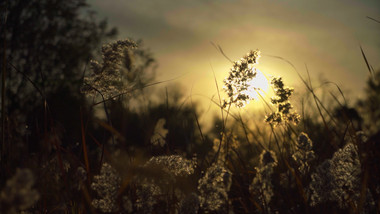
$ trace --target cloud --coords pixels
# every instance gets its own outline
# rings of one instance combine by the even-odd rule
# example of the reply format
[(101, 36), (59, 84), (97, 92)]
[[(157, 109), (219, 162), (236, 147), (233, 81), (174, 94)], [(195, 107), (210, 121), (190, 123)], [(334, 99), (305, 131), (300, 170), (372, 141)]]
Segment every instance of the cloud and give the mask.
[[(302, 1), (276, 1), (272, 0), (264, 1), (242, 0), (180, 0), (176, 1), (166, 0), (155, 1), (145, 0), (115, 0), (111, 1), (91, 0), (89, 3), (102, 14), (108, 17), (111, 25), (116, 25), (124, 35), (143, 39), (146, 45), (152, 49), (160, 65), (158, 72), (158, 78), (168, 78), (191, 73), (181, 80), (190, 89), (194, 83), (194, 91), (213, 93), (215, 89), (208, 84), (214, 81), (210, 69), (210, 61), (215, 69), (228, 71), (229, 63), (211, 46), (210, 41), (214, 42), (220, 45), (231, 59), (237, 60), (249, 50), (259, 48), (266, 54), (278, 55), (286, 58), (296, 65), (299, 71), (305, 71), (305, 63), (315, 77), (322, 73), (332, 81), (346, 85), (355, 83), (359, 88), (364, 86), (367, 75), (363, 61), (360, 55), (359, 42), (365, 49), (368, 57), (375, 68), (380, 68), (380, 63), (376, 59), (380, 58), (380, 41), (378, 37), (380, 30), (377, 23), (367, 19), (366, 16), (377, 18), (380, 5), (378, 1), (365, 0), (361, 1), (347, 0), (343, 2), (338, 0)], [(288, 75), (292, 81), (298, 80), (297, 75), (289, 68), (275, 60), (263, 57), (260, 70), (264, 72), (268, 69), (276, 75)], [(223, 75), (218, 75), (220, 81)]]

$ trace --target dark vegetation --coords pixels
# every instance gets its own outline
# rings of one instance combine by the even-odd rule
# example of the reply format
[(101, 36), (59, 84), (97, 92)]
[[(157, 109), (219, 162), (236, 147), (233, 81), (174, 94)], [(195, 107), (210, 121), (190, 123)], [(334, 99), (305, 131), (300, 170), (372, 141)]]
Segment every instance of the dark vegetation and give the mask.
[[(149, 101), (152, 87), (159, 87), (154, 78), (156, 62), (149, 50), (144, 49), (141, 42), (137, 42), (137, 48), (122, 49), (122, 69), (127, 90), (109, 99), (84, 83), (91, 72), (91, 60), (103, 57), (99, 51), (101, 46), (117, 36), (116, 29), (108, 27), (105, 20), (99, 21), (83, 0), (54, 1), (44, 0), (9, 0), (0, 2), (1, 15), (0, 40), (1, 71), (2, 75), (0, 183), (0, 213), (85, 213), (285, 213), (380, 213), (380, 207), (380, 72), (374, 72), (362, 51), (370, 73), (364, 98), (349, 105), (339, 87), (332, 89), (331, 98), (333, 104), (326, 106), (317, 96), (318, 92), (312, 85), (310, 79), (302, 79), (308, 92), (304, 96), (305, 102), (300, 105), (305, 111), (298, 109), (301, 119), (285, 120), (275, 125), (273, 120), (267, 119), (268, 125), (261, 121), (247, 121), (228, 111), (234, 100), (220, 105), (224, 114), (215, 117), (213, 129), (205, 133), (198, 121), (199, 111), (196, 104), (185, 102), (181, 94), (167, 89), (159, 103)], [(89, 97), (82, 90), (93, 90), (97, 96)], [(286, 104), (292, 92), (277, 105)], [(287, 114), (284, 109), (280, 109), (281, 114)]]

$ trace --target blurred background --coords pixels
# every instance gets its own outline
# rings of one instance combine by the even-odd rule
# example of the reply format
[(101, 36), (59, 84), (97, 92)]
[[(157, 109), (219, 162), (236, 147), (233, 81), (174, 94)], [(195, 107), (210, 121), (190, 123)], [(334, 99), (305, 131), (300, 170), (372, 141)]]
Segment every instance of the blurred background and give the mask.
[(263, 52), (258, 67), (265, 75), (282, 76), (287, 84), (298, 88), (303, 85), (293, 68), (282, 60), (270, 57), (268, 55), (280, 56), (291, 62), (302, 75), (306, 76), (306, 65), (313, 80), (331, 81), (339, 85), (351, 100), (361, 96), (369, 73), (360, 50), (360, 45), (374, 69), (379, 68), (380, 48), (380, 32), (379, 23), (367, 17), (379, 19), (380, 13), (380, 2), (375, 0), (353, 1), (325, 0), (316, 2), (294, 1), (271, 1), (231, 0), (213, 1), (188, 0), (174, 1), (164, 0), (159, 2), (146, 0), (138, 1), (115, 0), (111, 1), (89, 0), (89, 4), (98, 12), (98, 16), (107, 19), (109, 23), (119, 29), (119, 38), (128, 37), (142, 39), (145, 45), (150, 48), (159, 63), (157, 70), (157, 80), (164, 80), (180, 77), (175, 82), (180, 83), (185, 89), (183, 93), (187, 95), (194, 94), (193, 99), (199, 100), (203, 107), (208, 109), (209, 99), (216, 94), (216, 89), (212, 70), (214, 70), (219, 86), (223, 85), (222, 81), (228, 74), (231, 64), (211, 43), (218, 44), (232, 61), (238, 60), (246, 53), (257, 48)]

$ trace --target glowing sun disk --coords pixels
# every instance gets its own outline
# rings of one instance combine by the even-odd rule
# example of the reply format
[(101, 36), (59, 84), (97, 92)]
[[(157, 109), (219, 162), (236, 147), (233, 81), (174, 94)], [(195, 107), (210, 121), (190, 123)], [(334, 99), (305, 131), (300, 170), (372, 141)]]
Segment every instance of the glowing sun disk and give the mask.
[(260, 99), (260, 95), (263, 96), (265, 95), (269, 88), (269, 84), (268, 80), (262, 72), (257, 69), (256, 70), (257, 74), (256, 75), (250, 82), (249, 80), (249, 87), (247, 91), (247, 94), (254, 99), (258, 100)]

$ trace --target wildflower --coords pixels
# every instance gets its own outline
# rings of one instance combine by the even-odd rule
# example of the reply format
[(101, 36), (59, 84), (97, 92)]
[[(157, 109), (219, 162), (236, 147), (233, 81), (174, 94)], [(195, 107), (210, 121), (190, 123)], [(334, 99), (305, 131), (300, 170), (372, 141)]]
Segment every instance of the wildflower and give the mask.
[(164, 128), (166, 121), (164, 118), (162, 118), (158, 120), (154, 130), (154, 133), (152, 137), (151, 136), (151, 141), (152, 145), (157, 146), (161, 146), (162, 148), (165, 144), (166, 143), (165, 138), (168, 133), (168, 130)]
[(14, 213), (25, 210), (33, 206), (39, 199), (40, 195), (36, 190), (32, 188), (35, 182), (35, 179), (31, 170), (29, 169), (17, 169), (15, 175), (7, 181), (5, 186), (0, 194), (0, 202), (5, 204), (10, 207), (8, 211), (10, 213)]
[(172, 155), (168, 156), (156, 156), (151, 158), (145, 165), (145, 167), (160, 167), (166, 172), (175, 176), (187, 176), (193, 174), (196, 166), (196, 160), (188, 160), (179, 155)]
[(157, 156), (153, 157), (145, 163), (141, 169), (141, 174), (134, 175), (132, 182), (136, 187), (136, 208), (139, 213), (152, 213), (153, 209), (156, 204), (167, 203), (167, 194), (172, 194), (172, 197), (179, 201), (184, 198), (184, 194), (179, 189), (175, 188), (176, 180), (179, 177), (183, 178), (193, 174), (195, 169), (197, 160), (194, 158), (190, 160), (178, 155), (172, 155), (168, 156)]
[(276, 78), (275, 76), (270, 83), (274, 86), (274, 88), (276, 96), (270, 99), (273, 104), (282, 103), (284, 103), (288, 101), (291, 95), (293, 94), (294, 90), (293, 88), (285, 87), (285, 86), (281, 77)]
[(274, 152), (269, 150), (270, 151), (263, 151), (260, 156), (259, 159), (260, 166), (268, 166), (273, 167), (277, 165), (277, 160), (276, 156)]
[(298, 113), (290, 111), (294, 108), (293, 107), (289, 101), (290, 96), (293, 94), (294, 90), (293, 88), (285, 87), (285, 86), (281, 77), (278, 78), (274, 77), (271, 82), (271, 83), (274, 87), (275, 92), (276, 96), (271, 98), (271, 103), (277, 106), (276, 112), (272, 112), (271, 114), (267, 115), (265, 121), (274, 127), (284, 122), (289, 123), (287, 122), (292, 122), (297, 125), (300, 121), (300, 117)]
[(351, 202), (356, 203), (360, 198), (360, 193), (361, 181), (360, 183), (361, 166), (357, 150), (354, 144), (348, 143), (342, 148), (335, 152), (332, 158), (324, 161), (316, 170), (316, 172), (311, 175), (311, 182), (309, 186), (309, 190), (311, 202), (311, 205), (314, 206), (322, 202), (330, 201), (331, 202), (337, 202), (340, 208), (347, 208)]
[(138, 47), (134, 41), (127, 39), (124, 40), (120, 40), (106, 45), (103, 45), (102, 50), (102, 56), (103, 62), (101, 63), (95, 60), (90, 61), (91, 68), (93, 72), (90, 76), (84, 78), (84, 85), (81, 89), (81, 92), (90, 95), (95, 95), (99, 92), (106, 99), (122, 93), (126, 90), (122, 79), (123, 75), (121, 70), (121, 66), (128, 50)]
[(121, 179), (117, 173), (115, 169), (114, 169), (107, 163), (103, 163), (101, 168), (100, 175), (94, 176), (93, 181), (91, 188), (96, 191), (99, 198), (92, 201), (92, 205), (96, 208), (106, 213), (113, 212), (117, 211), (118, 207), (116, 203), (117, 195), (118, 191), (120, 187)]
[(296, 146), (296, 150), (292, 157), (295, 161), (297, 163), (299, 172), (300, 172), (305, 175), (309, 170), (310, 168), (310, 163), (315, 157), (314, 151), (312, 149), (312, 142), (309, 138), (307, 134), (302, 132), (299, 136), (297, 140)]
[(71, 168), (70, 163), (66, 160), (62, 158), (61, 159), (56, 156), (54, 157), (46, 163), (42, 165), (42, 169), (48, 173), (48, 176), (54, 178), (54, 180), (57, 184), (60, 183), (60, 182), (62, 178), (62, 169), (63, 171), (63, 172), (68, 173), (69, 169)]
[(229, 73), (229, 76), (223, 81), (225, 86), (224, 89), (227, 93), (229, 99), (228, 101), (224, 101), (223, 106), (225, 107), (229, 105), (234, 104), (238, 107), (242, 107), (251, 100), (254, 99), (249, 92), (249, 90), (254, 90), (253, 86), (250, 85), (251, 80), (256, 77), (257, 71), (256, 73), (256, 68), (253, 67), (257, 62), (260, 56), (260, 51), (256, 50), (255, 51), (251, 51), (239, 61), (235, 61)]
[(141, 182), (136, 191), (136, 198), (137, 196), (136, 203), (136, 208), (142, 213), (152, 213), (154, 205), (158, 203), (158, 198), (162, 193), (161, 188), (157, 185), (151, 182), (146, 182), (146, 179), (145, 181), (141, 181)]
[(222, 208), (228, 200), (228, 193), (230, 189), (232, 180), (232, 173), (219, 164), (214, 164), (208, 168), (205, 174), (198, 182), (198, 189), (200, 193), (199, 197), (200, 205), (202, 208), (208, 211), (216, 211)]
[(271, 181), (274, 167), (278, 164), (276, 156), (274, 152), (272, 151), (263, 151), (260, 156), (259, 161), (259, 166), (255, 167), (256, 173), (256, 175), (252, 182), (251, 187), (250, 185), (250, 190), (258, 199), (262, 205), (268, 209), (268, 205), (274, 193), (273, 192), (273, 185)]

